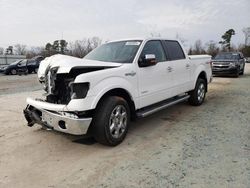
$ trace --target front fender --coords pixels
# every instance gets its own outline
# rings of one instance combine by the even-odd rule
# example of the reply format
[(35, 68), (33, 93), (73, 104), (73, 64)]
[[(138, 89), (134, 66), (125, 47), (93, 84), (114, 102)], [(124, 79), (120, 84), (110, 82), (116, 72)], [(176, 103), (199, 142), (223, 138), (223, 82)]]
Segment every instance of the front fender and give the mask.
[(94, 86), (92, 86), (90, 90), (91, 90), (86, 97), (87, 98), (81, 99), (72, 99), (69, 103), (65, 108), (65, 110), (70, 111), (85, 111), (95, 109), (100, 99), (109, 91), (113, 89), (122, 89), (126, 90), (134, 101), (135, 105), (139, 104), (138, 103), (136, 99), (137, 93), (137, 92), (136, 88), (133, 88), (132, 84), (127, 81), (127, 80), (120, 77), (111, 77), (103, 80), (99, 82)]
[(135, 86), (133, 85), (127, 80), (121, 77), (110, 77), (112, 78), (107, 78), (103, 80), (96, 85), (92, 88), (92, 92), (96, 94), (94, 100), (92, 101), (91, 108), (94, 109), (97, 105), (97, 104), (102, 97), (103, 96), (109, 91), (115, 89), (124, 89), (130, 95), (136, 106), (137, 106), (137, 99), (136, 101), (137, 95), (137, 90)]

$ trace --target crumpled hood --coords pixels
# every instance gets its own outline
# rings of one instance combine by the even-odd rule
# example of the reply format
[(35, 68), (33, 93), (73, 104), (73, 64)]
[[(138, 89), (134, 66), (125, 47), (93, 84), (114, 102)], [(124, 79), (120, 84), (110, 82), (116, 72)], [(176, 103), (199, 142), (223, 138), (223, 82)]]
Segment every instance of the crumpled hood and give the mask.
[(85, 68), (91, 67), (89, 68), (100, 67), (118, 67), (122, 65), (121, 63), (105, 62), (97, 61), (93, 60), (83, 59), (65, 55), (58, 54), (47, 58), (42, 61), (41, 61), (38, 72), (38, 76), (39, 80), (42, 78), (44, 78), (46, 74), (46, 72), (48, 68), (59, 67), (57, 73), (69, 73), (72, 68), (77, 67)]

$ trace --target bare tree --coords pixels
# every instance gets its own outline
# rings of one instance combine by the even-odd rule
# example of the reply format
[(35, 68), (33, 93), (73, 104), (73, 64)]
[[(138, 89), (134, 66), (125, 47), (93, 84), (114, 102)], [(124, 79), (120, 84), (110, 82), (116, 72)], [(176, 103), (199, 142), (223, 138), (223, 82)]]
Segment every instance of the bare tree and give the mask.
[(17, 43), (14, 47), (15, 54), (20, 55), (26, 55), (26, 45), (18, 44)]
[(244, 29), (242, 30), (245, 36), (245, 46), (250, 46), (250, 27), (246, 28), (242, 28)]
[(202, 44), (202, 41), (200, 40), (199, 40), (195, 41), (195, 42), (193, 50), (193, 54), (197, 55), (201, 54), (205, 54), (206, 52)]
[(188, 55), (193, 55), (193, 50), (192, 46), (191, 46), (188, 51)]
[(27, 50), (26, 55), (27, 58), (30, 58), (40, 55), (45, 57), (46, 56), (46, 52), (44, 47), (40, 47), (39, 46), (35, 47), (31, 47)]
[(81, 58), (85, 56), (88, 53), (86, 52), (87, 40), (85, 39), (81, 40), (77, 40), (74, 42), (70, 42), (69, 45), (69, 51), (68, 53), (69, 55)]
[(207, 53), (213, 57), (219, 52), (219, 47), (218, 47), (216, 42), (212, 40), (210, 40), (210, 41), (206, 43), (207, 49)]
[(89, 38), (87, 39), (85, 38), (81, 40), (77, 40), (69, 44), (69, 48), (68, 55), (69, 55), (81, 58), (83, 57), (91, 51), (97, 47), (101, 44), (101, 39), (97, 37), (92, 37), (94, 38)]
[(96, 48), (100, 45), (101, 45), (102, 41), (99, 37), (93, 37), (89, 40), (91, 40), (91, 48), (92, 50)]
[(184, 46), (186, 47), (186, 44), (187, 40), (177, 33), (176, 35), (176, 39), (180, 41), (183, 45)]

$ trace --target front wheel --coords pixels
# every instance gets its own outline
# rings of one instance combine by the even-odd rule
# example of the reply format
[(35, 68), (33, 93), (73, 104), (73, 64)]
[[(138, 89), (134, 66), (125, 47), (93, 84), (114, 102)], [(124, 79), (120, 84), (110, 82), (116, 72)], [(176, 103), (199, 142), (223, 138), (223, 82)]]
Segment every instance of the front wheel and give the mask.
[(189, 103), (194, 106), (198, 106), (200, 105), (204, 102), (206, 94), (206, 81), (204, 79), (198, 78), (198, 79), (196, 83), (195, 89), (190, 92), (189, 95), (190, 93)]
[(240, 74), (240, 68), (238, 67), (235, 74), (234, 75), (235, 78), (238, 78)]
[(244, 75), (244, 72), (245, 66), (244, 64), (242, 71), (241, 70), (240, 75)]
[(111, 146), (115, 146), (121, 143), (124, 139), (127, 133), (130, 120), (130, 110), (128, 105), (126, 101), (122, 97), (114, 96), (110, 96), (101, 101), (100, 103), (97, 107), (92, 123), (91, 127), (91, 131), (94, 137), (98, 142), (102, 144)]

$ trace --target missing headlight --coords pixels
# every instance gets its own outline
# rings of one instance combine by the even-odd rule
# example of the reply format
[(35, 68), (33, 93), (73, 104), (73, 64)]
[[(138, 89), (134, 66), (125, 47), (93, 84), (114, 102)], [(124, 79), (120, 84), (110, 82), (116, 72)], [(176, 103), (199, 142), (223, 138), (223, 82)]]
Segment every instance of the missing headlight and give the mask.
[(85, 98), (89, 89), (89, 83), (73, 83), (72, 82), (71, 87), (72, 92), (71, 99), (78, 99)]

